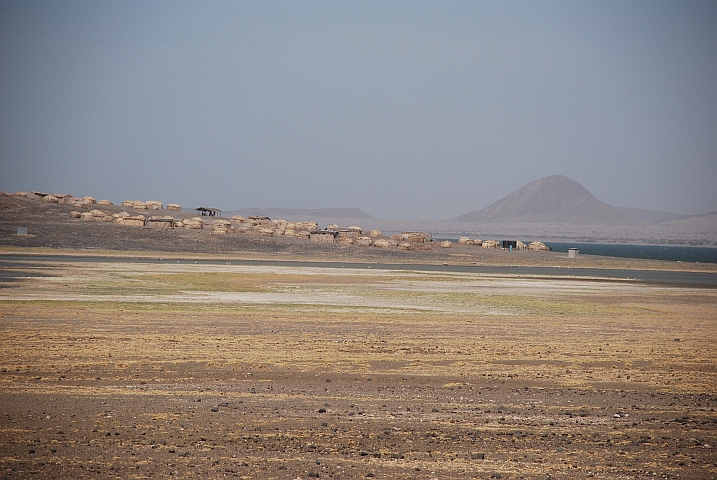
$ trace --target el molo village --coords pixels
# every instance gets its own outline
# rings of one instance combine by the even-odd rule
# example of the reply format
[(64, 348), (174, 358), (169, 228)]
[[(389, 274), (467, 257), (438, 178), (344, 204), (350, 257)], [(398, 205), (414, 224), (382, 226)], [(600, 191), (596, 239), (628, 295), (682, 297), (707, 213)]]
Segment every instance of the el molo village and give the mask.
[(229, 211), (204, 206), (183, 211), (179, 204), (128, 200), (116, 206), (108, 200), (33, 192), (0, 195), (0, 478), (69, 478), (416, 479), (702, 479), (717, 478), (717, 264), (607, 257), (551, 251), (549, 237), (609, 234), (682, 243), (712, 241), (714, 215), (692, 216), (611, 208), (568, 178), (554, 175), (531, 183), (487, 208), (444, 222), (406, 222), (375, 219), (355, 209)]
[[(194, 210), (202, 216), (192, 216), (183, 212), (180, 205), (171, 203), (165, 209), (175, 215), (155, 215), (151, 213), (164, 210), (164, 203), (154, 200), (145, 201), (127, 200), (122, 202), (122, 210), (118, 210), (109, 200), (96, 200), (92, 197), (87, 196), (80, 198), (67, 194), (53, 194), (32, 191), (12, 193), (12, 197), (33, 199), (48, 204), (70, 205), (83, 210), (73, 210), (68, 213), (69, 218), (114, 223), (125, 226), (165, 229), (184, 228), (190, 230), (207, 230), (214, 235), (224, 235), (234, 233), (290, 237), (319, 242), (382, 248), (395, 248), (405, 250), (429, 250), (433, 241), (431, 234), (422, 232), (405, 232), (384, 238), (381, 230), (373, 229), (365, 233), (359, 225), (342, 228), (335, 224), (331, 224), (320, 230), (317, 221), (303, 221), (291, 222), (281, 219), (271, 219), (265, 216), (250, 216), (246, 218), (240, 215), (231, 216), (228, 220), (217, 217), (221, 215), (221, 210), (215, 208), (199, 207)], [(463, 236), (456, 242), (461, 245), (473, 245), (485, 248), (545, 251), (549, 250), (543, 242), (535, 241), (527, 245), (520, 241), (506, 241), (473, 239)], [(453, 242), (445, 239), (438, 244), (442, 248), (452, 248)]]

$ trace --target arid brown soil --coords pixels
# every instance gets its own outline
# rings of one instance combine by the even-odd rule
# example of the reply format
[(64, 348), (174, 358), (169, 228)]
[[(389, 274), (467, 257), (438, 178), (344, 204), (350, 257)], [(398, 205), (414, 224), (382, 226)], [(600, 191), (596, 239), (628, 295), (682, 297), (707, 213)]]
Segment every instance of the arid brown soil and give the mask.
[[(142, 478), (171, 475), (180, 478), (312, 478), (586, 478), (713, 478), (717, 471), (713, 446), (717, 439), (713, 338), (704, 341), (688, 320), (674, 327), (661, 322), (600, 328), (572, 320), (572, 328), (585, 329), (589, 337), (574, 344), (555, 327), (538, 320), (536, 327), (549, 330), (549, 338), (539, 338), (518, 319), (480, 324), (453, 317), (434, 322), (406, 319), (312, 318), (262, 314), (234, 315), (175, 312), (147, 313), (129, 308), (102, 312), (90, 307), (3, 305), (3, 344), (0, 432), (3, 474), (10, 478)], [(650, 346), (633, 344), (636, 336), (650, 338)]]
[[(561, 278), (535, 278), (469, 273), (229, 264), (195, 265), (29, 259), (3, 255), (0, 302), (0, 478), (325, 478), (450, 479), (487, 478), (715, 478), (717, 474), (717, 352), (717, 292), (714, 288)], [(51, 224), (51, 229), (28, 238), (6, 235), (16, 218), (3, 217), (1, 241), (6, 247), (34, 241), (36, 248), (8, 249), (4, 252), (46, 252), (54, 246), (148, 251), (152, 245), (166, 246), (168, 254), (191, 257), (193, 241), (201, 254), (219, 259), (231, 244), (235, 255), (287, 256), (294, 248), (306, 249), (295, 255), (322, 259), (339, 251), (354, 259), (359, 248), (244, 235), (210, 236), (203, 232), (163, 232), (62, 218), (53, 223), (44, 212), (63, 207), (38, 205), (19, 219), (32, 229)], [(401, 255), (451, 255), (442, 252), (371, 251), (395, 261)], [(551, 251), (535, 262), (563, 260)]]

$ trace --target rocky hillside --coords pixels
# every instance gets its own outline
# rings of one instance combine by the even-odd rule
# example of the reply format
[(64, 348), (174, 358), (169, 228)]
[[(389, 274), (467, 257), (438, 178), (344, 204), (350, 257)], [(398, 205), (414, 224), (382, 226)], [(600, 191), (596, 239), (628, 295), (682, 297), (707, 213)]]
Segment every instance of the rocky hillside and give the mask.
[(649, 224), (663, 222), (673, 220), (677, 220), (689, 218), (689, 215), (678, 214), (670, 212), (657, 211), (653, 210), (627, 207), (616, 207), (622, 212), (644, 223)]

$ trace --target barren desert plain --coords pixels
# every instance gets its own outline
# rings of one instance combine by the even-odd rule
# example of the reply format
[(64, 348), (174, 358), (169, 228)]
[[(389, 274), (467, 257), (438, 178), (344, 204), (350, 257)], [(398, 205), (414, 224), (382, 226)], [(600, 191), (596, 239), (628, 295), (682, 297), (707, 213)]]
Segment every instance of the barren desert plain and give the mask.
[[(205, 231), (162, 231), (67, 219), (66, 206), (35, 203), (3, 196), (0, 236), (0, 478), (214, 478), (291, 479), (651, 478), (717, 478), (717, 284), (627, 280), (640, 271), (717, 275), (717, 266), (583, 256), (573, 259), (556, 252), (509, 252), (464, 246), (447, 249), (396, 251), (245, 234), (211, 235)], [(592, 275), (549, 275), (535, 267), (592, 269)], [(607, 268), (625, 270), (625, 279), (600, 275)], [(17, 225), (28, 225), (29, 236), (14, 235)], [(471, 265), (519, 269), (469, 270)]]

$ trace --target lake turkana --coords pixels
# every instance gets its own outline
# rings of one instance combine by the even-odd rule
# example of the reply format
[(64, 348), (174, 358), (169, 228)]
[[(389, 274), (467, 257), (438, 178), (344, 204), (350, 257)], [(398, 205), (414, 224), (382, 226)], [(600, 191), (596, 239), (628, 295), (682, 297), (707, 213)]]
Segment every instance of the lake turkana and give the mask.
[(580, 254), (616, 257), (674, 261), (698, 263), (717, 263), (717, 248), (711, 247), (679, 246), (646, 245), (605, 244), (589, 243), (543, 242), (554, 251), (561, 252), (567, 252), (569, 248), (578, 248)]

